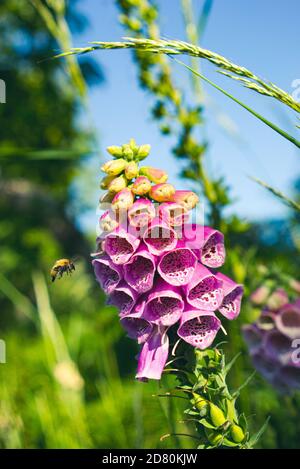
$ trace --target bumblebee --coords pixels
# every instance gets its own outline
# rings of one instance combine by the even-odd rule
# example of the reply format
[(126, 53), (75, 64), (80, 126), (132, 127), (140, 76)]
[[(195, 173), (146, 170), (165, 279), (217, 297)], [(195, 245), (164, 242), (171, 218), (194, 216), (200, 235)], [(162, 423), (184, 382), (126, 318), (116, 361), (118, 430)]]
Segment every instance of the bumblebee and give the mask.
[(62, 277), (64, 273), (71, 274), (74, 270), (75, 272), (75, 266), (73, 262), (71, 260), (67, 259), (60, 259), (55, 262), (50, 272), (50, 277), (51, 275), (52, 282), (54, 282), (56, 278), (60, 278)]

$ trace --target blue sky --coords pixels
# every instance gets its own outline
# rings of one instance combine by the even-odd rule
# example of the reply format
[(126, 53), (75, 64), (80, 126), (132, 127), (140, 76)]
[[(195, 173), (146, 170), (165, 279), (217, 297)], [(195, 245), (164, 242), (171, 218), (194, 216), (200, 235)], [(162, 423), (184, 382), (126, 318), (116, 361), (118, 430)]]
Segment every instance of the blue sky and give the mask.
[[(299, 173), (300, 167), (299, 150), (220, 93), (205, 84), (205, 89), (218, 111), (208, 108), (206, 130), (211, 145), (205, 159), (207, 168), (215, 176), (225, 176), (236, 202), (229, 210), (251, 220), (260, 220), (285, 215), (288, 211), (280, 202), (250, 180), (249, 176), (260, 178), (290, 195), (292, 182)], [(215, 0), (206, 30), (201, 45), (219, 53), (239, 64), (247, 67), (259, 75), (272, 81), (291, 93), (293, 80), (300, 79), (299, 36), (300, 0)], [(90, 95), (92, 119), (98, 133), (102, 157), (105, 158), (105, 147), (112, 144), (121, 144), (133, 137), (140, 143), (150, 143), (152, 147), (150, 163), (168, 170), (171, 179), (178, 187), (184, 184), (178, 177), (180, 163), (170, 153), (174, 140), (161, 136), (156, 123), (152, 121), (149, 110), (153, 100), (138, 86), (136, 68), (130, 51), (93, 52), (93, 57), (102, 65), (106, 79), (105, 85), (91, 88)], [(124, 31), (118, 22), (118, 10), (113, 0), (83, 0), (78, 3), (79, 8), (87, 17), (90, 23), (86, 31), (74, 40), (75, 46), (81, 46), (92, 40), (115, 41), (124, 36)], [(298, 133), (292, 128), (296, 118), (295, 113), (268, 98), (244, 89), (240, 85), (217, 73), (211, 65), (201, 62), (204, 74), (243, 101), (290, 132)], [(180, 7), (180, 0), (158, 0), (162, 35), (169, 38), (186, 39)], [(232, 138), (218, 125), (216, 117), (221, 112), (232, 120), (239, 134), (239, 139)], [(175, 63), (174, 68), (178, 85), (188, 90), (190, 82), (190, 73)], [(202, 0), (194, 2), (196, 12), (202, 4)], [(84, 220), (89, 224), (93, 220)]]

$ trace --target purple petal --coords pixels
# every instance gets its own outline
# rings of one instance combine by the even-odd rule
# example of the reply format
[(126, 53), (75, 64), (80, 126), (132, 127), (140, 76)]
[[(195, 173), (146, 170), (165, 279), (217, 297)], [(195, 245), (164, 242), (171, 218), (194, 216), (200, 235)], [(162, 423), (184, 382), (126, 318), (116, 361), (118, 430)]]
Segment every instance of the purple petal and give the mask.
[(150, 226), (144, 233), (143, 239), (147, 246), (150, 252), (155, 255), (160, 255), (164, 252), (169, 251), (175, 248), (177, 243), (177, 237), (175, 231), (171, 228), (167, 226), (164, 222), (154, 219)]
[(113, 232), (109, 234), (105, 237), (104, 246), (104, 250), (109, 256), (115, 264), (123, 264), (127, 262), (137, 249), (140, 243), (140, 240), (131, 234), (127, 232), (124, 228), (119, 228)]
[(259, 329), (254, 325), (244, 325), (242, 329), (244, 339), (249, 349), (250, 354), (254, 354), (255, 353), (260, 349), (262, 342), (263, 335)]
[(183, 313), (178, 331), (178, 335), (185, 341), (193, 346), (202, 350), (210, 346), (212, 343), (221, 325), (220, 321), (212, 312), (195, 310), (190, 310)]
[(140, 317), (140, 313), (141, 312), (137, 311), (129, 314), (121, 319), (121, 323), (127, 332), (128, 336), (129, 337), (136, 340), (140, 344), (145, 342), (148, 338), (154, 326), (145, 319)]
[[(186, 246), (190, 249), (195, 250), (198, 256), (200, 257), (200, 251), (203, 245), (204, 241), (204, 225), (184, 223), (181, 228), (182, 232), (181, 231), (181, 236), (178, 236), (179, 238), (184, 240)], [(176, 230), (177, 234), (180, 230)]]
[(208, 311), (214, 311), (219, 308), (222, 303), (223, 297), (223, 292), (222, 288), (223, 282), (214, 275), (205, 267), (197, 263), (193, 277), (186, 287), (184, 288), (187, 296), (187, 300), (189, 304), (198, 309)]
[(124, 265), (124, 276), (129, 285), (139, 293), (143, 293), (151, 289), (153, 285), (153, 281), (156, 267), (155, 264), (155, 260), (154, 256), (143, 247), (135, 253), (131, 258), (128, 263)]
[(272, 358), (268, 357), (263, 354), (262, 350), (260, 350), (252, 355), (252, 361), (255, 368), (263, 375), (265, 379), (270, 380), (274, 375), (278, 369), (278, 362)]
[(155, 328), (151, 334), (148, 339), (144, 344), (138, 358), (138, 367), (137, 371), (136, 378), (140, 380), (154, 379), (158, 380), (160, 379), (168, 357), (169, 347), (169, 340), (166, 331), (162, 331), (161, 332), (159, 328)]
[(180, 293), (179, 289), (168, 284), (166, 282), (160, 281), (155, 284), (155, 288), (149, 295), (145, 307), (143, 317), (154, 324), (165, 326), (169, 326), (175, 324), (181, 317), (184, 307), (184, 302)]
[(158, 271), (162, 278), (167, 282), (172, 285), (179, 286), (188, 284), (191, 280), (193, 276), (197, 263), (197, 259), (195, 255), (189, 248), (183, 247), (179, 247), (163, 255), (160, 260), (158, 266)]
[(295, 367), (291, 366), (285, 366), (283, 367), (282, 367), (279, 373), (281, 379), (285, 384), (287, 386), (291, 388), (300, 389), (300, 368)]
[(137, 293), (132, 289), (124, 282), (117, 286), (111, 294), (108, 299), (108, 304), (114, 305), (119, 309), (119, 313), (121, 317), (125, 316), (130, 313), (136, 302), (137, 297)]
[(282, 333), (292, 339), (300, 338), (300, 306), (291, 304), (283, 307), (275, 317), (276, 326)]
[(241, 301), (243, 294), (243, 286), (236, 283), (231, 279), (223, 274), (219, 273), (215, 276), (223, 282), (223, 288), (224, 296), (222, 304), (219, 310), (227, 319), (231, 320), (236, 318), (240, 314)]
[(97, 280), (102, 288), (105, 292), (105, 293), (109, 294), (113, 291), (120, 281), (122, 277), (122, 270), (121, 266), (115, 265), (108, 256), (103, 256), (92, 261), (92, 262)]
[(271, 359), (278, 360), (282, 365), (288, 364), (291, 359), (291, 354), (294, 349), (292, 347), (291, 340), (278, 331), (274, 330), (266, 333), (264, 337), (264, 349), (266, 353)]
[(224, 236), (222, 233), (209, 227), (204, 227), (204, 242), (201, 251), (201, 262), (205, 265), (212, 268), (216, 268), (222, 266), (225, 261), (225, 257)]

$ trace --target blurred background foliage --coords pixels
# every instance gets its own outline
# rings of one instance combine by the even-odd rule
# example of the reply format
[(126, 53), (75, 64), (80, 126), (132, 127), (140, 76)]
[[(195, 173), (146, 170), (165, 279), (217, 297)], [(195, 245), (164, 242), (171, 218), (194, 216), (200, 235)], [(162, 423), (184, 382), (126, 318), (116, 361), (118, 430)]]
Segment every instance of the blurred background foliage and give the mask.
[[(194, 447), (193, 439), (183, 436), (159, 439), (165, 433), (193, 433), (183, 421), (184, 400), (155, 397), (174, 383), (173, 377), (165, 377), (162, 384), (134, 382), (136, 347), (124, 336), (113, 308), (105, 306), (105, 299), (94, 279), (88, 255), (94, 250), (94, 233), (83, 233), (76, 220), (87, 208), (85, 198), (71, 188), (80, 181), (79, 188), (91, 184), (87, 161), (93, 156), (98, 143), (89, 116), (86, 89), (95, 84), (100, 85), (105, 78), (100, 67), (88, 56), (69, 61), (45, 60), (56, 50), (71, 47), (72, 36), (89, 26), (80, 12), (79, 2), (3, 0), (0, 6), (0, 37), (1, 41), (0, 74), (7, 84), (9, 103), (0, 106), (2, 125), (0, 129), (0, 236), (1, 240), (0, 261), (0, 338), (6, 341), (7, 364), (0, 364), (0, 448), (61, 448)], [(255, 320), (259, 312), (249, 304), (248, 295), (269, 278), (288, 288), (299, 273), (299, 215), (291, 211), (290, 218), (267, 221), (259, 224), (249, 223), (234, 216), (224, 217), (224, 209), (231, 204), (230, 190), (223, 179), (215, 180), (205, 172), (204, 158), (208, 143), (200, 129), (204, 122), (201, 84), (192, 81), (194, 104), (185, 103), (167, 60), (161, 57), (140, 54), (135, 56), (140, 82), (153, 96), (152, 115), (158, 122), (163, 136), (174, 132), (178, 139), (173, 158), (183, 158), (186, 163), (183, 175), (206, 199), (210, 209), (208, 221), (226, 233), (228, 259), (224, 271), (247, 287), (241, 318), (229, 325), (224, 349), (229, 359), (238, 352), (242, 352), (230, 375), (230, 385), (237, 388), (253, 371), (240, 332), (241, 324)], [(253, 421), (254, 428), (259, 428), (270, 414), (271, 421), (259, 444), (263, 448), (299, 448), (300, 434), (298, 416), (300, 409), (300, 395), (280, 396), (257, 374), (241, 394), (240, 407)], [(121, 22), (132, 35), (159, 36), (159, 13), (152, 2), (140, 0), (121, 0), (116, 2), (121, 12)], [(77, 256), (76, 274), (50, 285), (49, 269), (56, 258)], [(193, 24), (189, 1), (182, 1), (188, 41), (198, 41), (207, 20), (212, 2), (205, 1), (198, 28)], [(300, 200), (299, 181), (295, 181), (295, 200)]]

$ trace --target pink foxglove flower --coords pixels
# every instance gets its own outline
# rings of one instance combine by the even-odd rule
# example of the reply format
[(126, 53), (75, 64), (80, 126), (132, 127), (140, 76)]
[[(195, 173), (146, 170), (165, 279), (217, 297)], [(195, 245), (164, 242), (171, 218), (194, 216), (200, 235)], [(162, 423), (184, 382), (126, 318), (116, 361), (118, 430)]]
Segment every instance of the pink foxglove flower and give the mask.
[(156, 218), (156, 219), (152, 221), (150, 225), (145, 232), (143, 236), (143, 240), (146, 245), (151, 253), (158, 256), (162, 254), (175, 248), (177, 243), (177, 236), (175, 231), (165, 223)]
[(93, 260), (93, 264), (96, 277), (101, 287), (105, 293), (110, 294), (115, 288), (119, 283), (123, 277), (123, 274), (121, 266), (114, 264), (108, 256), (105, 255)]
[(184, 302), (180, 293), (181, 293), (179, 289), (163, 281), (159, 281), (156, 285), (155, 290), (150, 293), (146, 302), (143, 317), (147, 319), (148, 321), (158, 325), (166, 326), (170, 326), (176, 323), (180, 318), (184, 309)]
[(223, 282), (208, 269), (202, 265), (198, 263), (191, 281), (184, 287), (187, 301), (191, 306), (200, 310), (213, 311), (219, 309), (222, 303), (224, 294), (223, 289)]
[(178, 286), (187, 285), (191, 280), (194, 274), (196, 267), (197, 263), (197, 259), (194, 253), (190, 249), (185, 247), (180, 241), (177, 247), (171, 251), (166, 253), (162, 255), (158, 264), (158, 271), (161, 277), (167, 282), (172, 285)]
[(169, 349), (169, 339), (165, 329), (157, 327), (152, 330), (152, 332), (142, 347), (139, 355), (138, 362), (138, 367), (137, 371), (136, 378), (140, 380), (155, 379), (157, 380), (160, 379), (168, 357)]
[(115, 264), (125, 264), (131, 257), (137, 249), (140, 243), (140, 239), (127, 232), (124, 228), (120, 227), (107, 235), (104, 240), (103, 246), (105, 251), (107, 254)]
[(234, 281), (223, 274), (219, 273), (217, 275), (217, 279), (221, 280), (223, 284), (223, 289), (224, 297), (221, 305), (218, 309), (226, 318), (231, 320), (236, 318), (240, 314), (241, 302), (243, 294), (243, 286), (235, 283)]
[[(110, 148), (119, 158), (124, 157), (126, 164), (106, 164), (103, 169), (109, 174), (116, 175), (121, 182), (121, 190), (114, 194), (108, 193), (101, 200), (101, 207), (106, 202), (112, 201), (101, 218), (103, 232), (98, 239), (97, 257), (93, 261), (96, 278), (108, 297), (108, 303), (117, 307), (121, 324), (129, 337), (137, 341), (141, 348), (138, 359), (137, 380), (160, 379), (169, 355), (169, 335), (174, 341), (176, 336), (187, 346), (204, 349), (212, 344), (221, 326), (220, 317), (235, 319), (239, 314), (243, 288), (227, 277), (213, 270), (221, 266), (225, 260), (224, 236), (221, 232), (206, 226), (188, 223), (190, 212), (198, 201), (198, 196), (190, 191), (178, 191), (170, 184), (166, 183), (168, 175), (163, 171), (147, 166), (139, 169), (138, 164), (144, 152), (149, 152), (149, 148), (137, 147), (136, 153), (128, 146)], [(288, 312), (278, 324), (278, 330), (288, 330), (292, 315)], [(277, 350), (276, 338), (270, 337), (269, 350)], [(263, 334), (259, 332), (254, 338), (259, 344)], [(282, 366), (289, 367), (290, 363), (286, 361)], [(274, 362), (274, 354), (267, 359)], [(272, 324), (278, 320), (270, 317)], [(105, 189), (108, 183), (105, 178)]]
[(220, 321), (213, 312), (204, 311), (191, 309), (184, 312), (181, 318), (180, 322), (180, 326), (178, 330), (178, 335), (184, 340), (191, 345), (200, 349), (205, 349), (211, 345), (221, 325)]
[(130, 259), (124, 266), (124, 278), (129, 285), (140, 294), (144, 293), (150, 290), (153, 286), (154, 277), (156, 269), (156, 260), (154, 256), (147, 250), (145, 246), (141, 246), (141, 247)]

